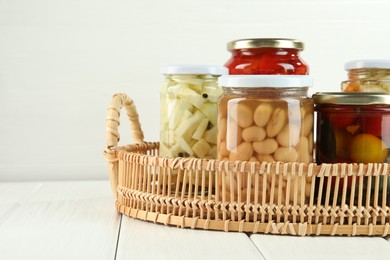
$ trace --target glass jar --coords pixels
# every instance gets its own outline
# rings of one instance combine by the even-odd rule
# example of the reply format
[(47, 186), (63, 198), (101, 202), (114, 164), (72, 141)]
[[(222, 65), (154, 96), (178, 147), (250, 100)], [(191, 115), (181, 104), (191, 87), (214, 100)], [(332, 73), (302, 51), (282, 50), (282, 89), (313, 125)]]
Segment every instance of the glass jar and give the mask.
[(227, 68), (216, 66), (190, 65), (171, 65), (163, 68), (161, 73), (165, 75), (165, 83), (161, 86), (160, 93), (160, 147), (159, 152), (160, 156), (179, 157), (212, 158), (216, 159), (217, 147), (217, 101), (222, 92), (222, 88), (218, 87), (217, 80), (220, 75), (227, 74)]
[[(376, 93), (348, 93), (338, 92), (336, 93), (318, 93), (313, 95), (313, 99), (315, 103), (315, 110), (317, 114), (316, 141), (316, 161), (318, 164), (323, 163), (390, 163), (389, 153), (390, 135), (390, 94)], [(356, 176), (346, 176), (339, 178), (332, 176), (330, 182), (327, 177), (325, 183), (329, 183), (332, 190), (338, 186), (338, 196), (332, 198), (341, 199), (343, 192), (347, 192), (345, 197), (350, 197), (350, 194), (355, 194), (355, 204), (359, 194), (359, 190), (363, 189), (363, 194), (378, 194), (379, 198), (378, 202), (382, 203), (383, 194), (390, 196), (389, 190), (383, 189), (390, 186), (390, 177), (378, 175), (374, 177)], [(333, 203), (331, 199), (328, 203)]]
[(303, 42), (293, 39), (271, 38), (256, 38), (252, 39), (243, 39), (232, 41), (227, 44), (227, 48), (232, 54), (231, 58), (227, 61), (225, 65), (229, 70), (229, 74), (269, 74), (292, 75), (309, 75), (309, 70), (308, 65), (303, 61), (299, 55), (304, 48)]
[[(223, 93), (218, 104), (218, 159), (234, 161), (269, 162), (279, 161), (286, 162), (298, 162), (311, 163), (313, 156), (313, 101), (307, 96), (309, 88), (312, 84), (310, 76), (266, 75), (230, 75), (219, 77), (219, 85), (223, 87)], [(306, 203), (310, 195), (311, 187), (311, 177), (295, 176), (288, 178), (281, 178), (267, 177), (245, 173), (232, 175), (228, 172), (221, 172), (222, 181), (221, 189), (225, 191), (227, 197), (238, 201), (240, 192), (245, 198), (250, 190), (250, 197), (252, 201), (266, 201), (271, 205), (275, 203), (279, 205), (293, 203), (299, 198), (302, 203)], [(303, 181), (305, 189), (300, 188)]]
[(345, 64), (345, 68), (348, 72), (348, 80), (341, 82), (341, 89), (345, 92), (375, 92), (390, 93), (390, 60), (355, 60)]
[(389, 156), (390, 134), (390, 94), (374, 93), (318, 93), (313, 95), (317, 115), (316, 150), (316, 163), (338, 163), (342, 162), (351, 163), (379, 163), (390, 162)]
[(232, 75), (219, 77), (219, 84), (224, 89), (218, 105), (218, 122), (219, 126), (218, 139), (218, 159), (234, 161), (268, 161), (301, 162), (308, 163), (312, 162), (313, 144), (313, 102), (308, 96), (308, 89), (312, 84), (311, 78), (307, 76), (245, 75)]

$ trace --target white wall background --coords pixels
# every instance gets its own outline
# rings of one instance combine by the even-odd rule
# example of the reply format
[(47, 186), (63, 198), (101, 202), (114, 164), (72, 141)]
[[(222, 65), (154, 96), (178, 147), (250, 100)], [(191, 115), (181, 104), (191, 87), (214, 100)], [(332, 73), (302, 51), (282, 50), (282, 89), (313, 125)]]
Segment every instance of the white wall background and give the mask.
[[(206, 64), (223, 65), (230, 55), (226, 48), (226, 42), (240, 38), (261, 37), (277, 37), (296, 38), (305, 42), (306, 46), (302, 56), (310, 66), (316, 84), (312, 91), (338, 91), (340, 82), (347, 77), (343, 67), (345, 62), (355, 59), (370, 58), (390, 59), (390, 1), (386, 0), (172, 0), (159, 1), (145, 0), (140, 1), (78, 0), (0, 0), (0, 181), (44, 179), (70, 179), (107, 178), (106, 165), (102, 153), (105, 143), (105, 123), (106, 109), (114, 92), (125, 92), (135, 100), (140, 115), (146, 141), (157, 141), (159, 124), (159, 88), (162, 78), (159, 71), (161, 66), (172, 63)], [(121, 144), (131, 143), (128, 124), (123, 116)]]

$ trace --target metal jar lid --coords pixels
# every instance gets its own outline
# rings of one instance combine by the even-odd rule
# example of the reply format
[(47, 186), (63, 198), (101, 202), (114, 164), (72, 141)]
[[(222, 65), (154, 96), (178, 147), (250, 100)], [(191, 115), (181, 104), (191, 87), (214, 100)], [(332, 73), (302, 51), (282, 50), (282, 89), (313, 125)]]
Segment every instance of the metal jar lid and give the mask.
[(251, 39), (241, 39), (232, 41), (227, 44), (227, 47), (228, 51), (239, 49), (265, 48), (281, 48), (294, 49), (303, 50), (304, 48), (304, 43), (300, 41), (295, 39), (279, 38), (255, 38)]
[(351, 105), (371, 105), (386, 104), (386, 105), (390, 104), (390, 94), (379, 93), (357, 92), (321, 92), (313, 94), (313, 99), (315, 104), (328, 104)]

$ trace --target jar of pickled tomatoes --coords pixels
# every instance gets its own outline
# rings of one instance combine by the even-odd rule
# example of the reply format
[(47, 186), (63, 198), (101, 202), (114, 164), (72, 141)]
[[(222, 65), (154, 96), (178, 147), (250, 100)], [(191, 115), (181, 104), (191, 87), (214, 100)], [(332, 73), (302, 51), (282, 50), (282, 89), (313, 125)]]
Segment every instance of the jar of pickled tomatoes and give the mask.
[(224, 64), (229, 70), (229, 74), (269, 74), (292, 75), (309, 75), (309, 67), (300, 56), (301, 51), (305, 48), (303, 42), (294, 39), (274, 38), (255, 38), (251, 39), (241, 39), (232, 41), (227, 44), (227, 48), (231, 53), (231, 58)]
[[(316, 140), (316, 163), (390, 163), (390, 94), (382, 93), (336, 92), (338, 93), (318, 93), (313, 95), (317, 115)], [(340, 197), (344, 187), (346, 187), (348, 192), (354, 192), (362, 188), (365, 195), (367, 191), (378, 192), (380, 198), (386, 190), (382, 190), (385, 182), (390, 185), (389, 180), (386, 176), (377, 176), (375, 180), (371, 181), (372, 178), (356, 176), (346, 176), (343, 178), (339, 178), (339, 189)], [(337, 177), (331, 177), (330, 183), (333, 188), (337, 186)], [(379, 190), (375, 191), (376, 189), (374, 183), (378, 183)], [(351, 189), (355, 186), (355, 190)]]
[(390, 93), (390, 60), (355, 60), (345, 64), (345, 68), (348, 73), (348, 80), (342, 82), (341, 87), (344, 92), (375, 92)]
[(165, 67), (161, 70), (165, 77), (165, 81), (160, 90), (160, 147), (159, 152), (160, 156), (177, 157), (216, 158), (217, 150), (217, 101), (223, 90), (218, 85), (217, 80), (220, 75), (227, 74), (227, 69), (220, 66), (194, 65), (171, 65)]
[(316, 163), (338, 163), (342, 162), (351, 163), (381, 163), (390, 162), (389, 152), (390, 142), (390, 94), (378, 93), (352, 93), (339, 92), (335, 93), (317, 93), (313, 95), (317, 117), (317, 122)]
[(313, 143), (313, 102), (308, 96), (308, 88), (313, 84), (310, 76), (284, 75), (227, 75), (219, 78), (219, 84), (224, 89), (218, 105), (218, 123), (219, 127), (218, 138), (218, 159), (222, 160), (271, 162), (275, 161), (312, 163)]

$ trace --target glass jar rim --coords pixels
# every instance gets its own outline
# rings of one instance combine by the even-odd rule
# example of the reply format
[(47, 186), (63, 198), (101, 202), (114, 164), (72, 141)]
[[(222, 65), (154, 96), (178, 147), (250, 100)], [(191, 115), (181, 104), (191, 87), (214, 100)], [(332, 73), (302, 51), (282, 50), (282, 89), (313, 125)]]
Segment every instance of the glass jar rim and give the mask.
[(383, 93), (367, 92), (318, 92), (312, 95), (315, 104), (328, 104), (349, 105), (376, 105), (383, 104), (387, 105), (390, 104), (390, 94)]
[(300, 41), (295, 39), (283, 38), (252, 38), (250, 39), (240, 39), (228, 42), (227, 45), (227, 50), (230, 51), (238, 49), (243, 49), (264, 48), (279, 48), (294, 49), (303, 50), (304, 48), (304, 43)]

